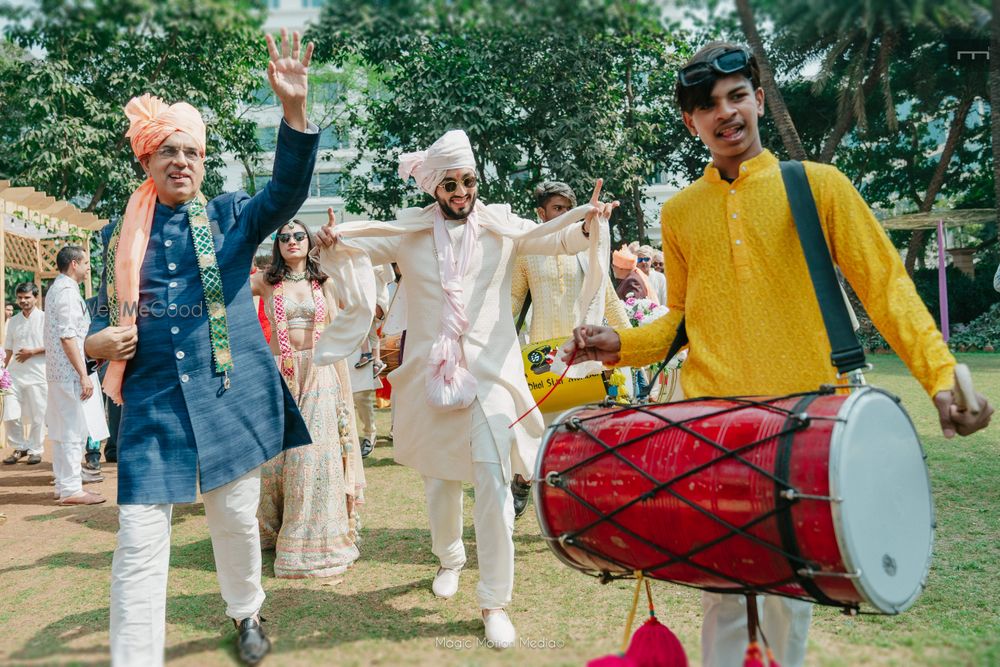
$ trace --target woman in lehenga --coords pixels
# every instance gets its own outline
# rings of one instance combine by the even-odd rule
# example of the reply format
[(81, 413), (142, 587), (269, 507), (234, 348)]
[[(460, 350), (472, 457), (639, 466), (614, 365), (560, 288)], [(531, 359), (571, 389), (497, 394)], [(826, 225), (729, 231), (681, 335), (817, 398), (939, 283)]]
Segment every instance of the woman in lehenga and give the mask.
[(270, 345), (283, 377), (297, 403), (314, 441), (309, 445), (284, 451), (263, 466), (258, 516), (262, 549), (275, 548), (274, 575), (283, 578), (327, 577), (341, 573), (358, 558), (358, 505), (363, 502), (364, 474), (355, 426), (353, 401), (346, 360), (327, 366), (313, 365), (313, 345), (335, 309), (333, 297), (325, 286), (327, 278), (309, 251), (314, 247), (312, 235), (301, 221), (293, 220), (276, 232), (270, 268), (251, 277), (253, 294), (262, 297), (272, 331)]

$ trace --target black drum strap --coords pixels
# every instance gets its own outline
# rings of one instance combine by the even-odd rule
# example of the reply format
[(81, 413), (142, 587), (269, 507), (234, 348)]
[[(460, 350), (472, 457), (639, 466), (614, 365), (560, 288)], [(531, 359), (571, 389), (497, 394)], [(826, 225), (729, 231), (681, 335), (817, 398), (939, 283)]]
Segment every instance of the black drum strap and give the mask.
[(785, 433), (779, 438), (775, 463), (775, 499), (778, 510), (776, 520), (784, 551), (788, 556), (787, 560), (798, 584), (812, 597), (821, 604), (843, 607), (844, 605), (831, 599), (819, 588), (814, 579), (799, 574), (799, 570), (809, 564), (801, 552), (795, 536), (795, 528), (791, 510), (797, 501), (789, 500), (781, 494), (790, 487), (790, 473), (793, 441), (802, 430), (793, 428), (793, 423), (819, 395), (809, 395), (800, 399), (793, 408), (793, 413), (786, 422)]

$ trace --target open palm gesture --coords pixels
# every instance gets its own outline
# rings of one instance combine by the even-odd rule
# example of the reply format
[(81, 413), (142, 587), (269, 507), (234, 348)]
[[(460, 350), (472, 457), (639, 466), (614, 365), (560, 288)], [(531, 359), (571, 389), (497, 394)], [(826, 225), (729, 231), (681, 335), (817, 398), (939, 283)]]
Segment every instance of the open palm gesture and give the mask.
[(309, 41), (300, 61), (300, 34), (296, 31), (292, 33), (291, 45), (289, 42), (287, 29), (281, 28), (281, 48), (280, 55), (274, 39), (269, 33), (266, 37), (270, 60), (268, 67), (268, 79), (273, 90), (284, 107), (305, 105), (308, 88), (308, 69), (314, 47), (313, 43)]

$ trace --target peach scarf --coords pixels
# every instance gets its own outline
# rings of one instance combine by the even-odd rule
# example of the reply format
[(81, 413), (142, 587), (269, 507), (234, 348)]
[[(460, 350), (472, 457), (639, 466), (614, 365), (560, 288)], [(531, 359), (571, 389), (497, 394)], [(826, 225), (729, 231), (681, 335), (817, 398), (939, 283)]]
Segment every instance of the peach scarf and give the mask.
[[(113, 253), (113, 266), (119, 326), (129, 326), (135, 324), (139, 294), (139, 276), (149, 239), (157, 196), (155, 184), (151, 178), (147, 179), (131, 196), (122, 220), (116, 244), (108, 249)], [(182, 102), (167, 106), (160, 98), (145, 94), (129, 101), (124, 110), (131, 124), (126, 134), (137, 158), (143, 158), (156, 150), (165, 139), (175, 132), (182, 132), (191, 136), (204, 154), (206, 139), (205, 125), (198, 110), (189, 104)], [(126, 361), (112, 361), (109, 365), (102, 386), (105, 393), (117, 404), (122, 405), (121, 387)]]

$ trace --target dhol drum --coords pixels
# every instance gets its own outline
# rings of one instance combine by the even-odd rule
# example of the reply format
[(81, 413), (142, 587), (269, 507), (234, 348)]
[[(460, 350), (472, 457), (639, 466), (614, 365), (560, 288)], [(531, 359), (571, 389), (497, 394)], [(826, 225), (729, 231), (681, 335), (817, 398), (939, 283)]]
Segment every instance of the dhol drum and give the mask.
[(401, 363), (401, 350), (402, 334), (396, 334), (382, 336), (380, 342), (380, 359), (386, 364), (379, 375), (383, 377), (398, 368)]
[(600, 577), (629, 576), (638, 569), (651, 577), (723, 593), (767, 592), (855, 610), (864, 602), (883, 613), (896, 614), (911, 606), (923, 590), (930, 563), (934, 531), (934, 513), (924, 453), (910, 419), (895, 397), (879, 388), (863, 387), (847, 395), (829, 390), (777, 398), (693, 399), (672, 404), (581, 408), (564, 413), (547, 431), (536, 465), (535, 504), (543, 534), (556, 555), (569, 566)]

